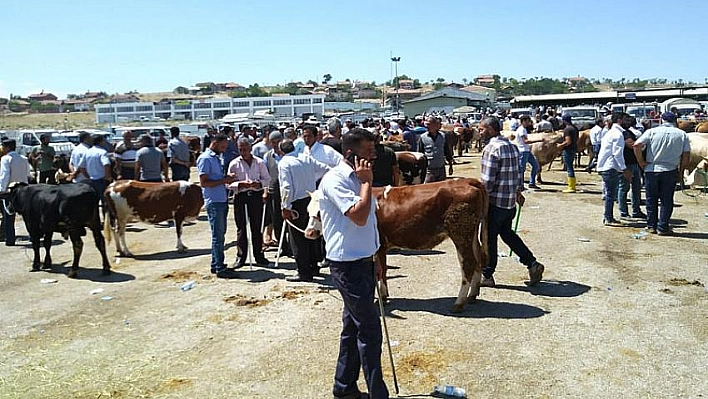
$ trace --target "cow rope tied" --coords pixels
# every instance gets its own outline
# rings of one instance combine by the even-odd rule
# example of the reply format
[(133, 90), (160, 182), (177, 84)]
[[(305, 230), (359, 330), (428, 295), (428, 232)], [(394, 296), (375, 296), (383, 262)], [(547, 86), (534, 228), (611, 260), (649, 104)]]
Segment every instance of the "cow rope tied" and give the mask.
[[(303, 234), (305, 234), (305, 230), (298, 227), (293, 223), (289, 220), (285, 219), (289, 226), (290, 226)], [(293, 220), (300, 218), (299, 217), (299, 213), (295, 210), (290, 211), (293, 213)]]

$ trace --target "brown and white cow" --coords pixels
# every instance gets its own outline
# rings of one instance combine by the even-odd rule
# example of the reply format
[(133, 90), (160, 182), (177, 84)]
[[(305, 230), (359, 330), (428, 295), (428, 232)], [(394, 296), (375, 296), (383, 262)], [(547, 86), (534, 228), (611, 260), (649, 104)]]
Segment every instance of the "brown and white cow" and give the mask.
[(407, 185), (422, 184), (425, 180), (427, 171), (428, 161), (423, 153), (406, 151), (400, 151), (395, 153), (401, 177), (400, 181)]
[[(381, 246), (375, 256), (383, 270), (382, 287), (382, 297), (388, 297), (386, 274), (386, 254), (388, 249), (397, 248), (417, 250), (432, 249), (449, 237), (455, 246), (459, 263), (462, 270), (461, 286), (452, 312), (461, 312), (466, 302), (474, 301), (479, 294), (482, 267), (488, 262), (487, 241), (487, 213), (489, 204), (488, 195), (483, 183), (475, 178), (448, 180), (424, 185), (375, 188), (373, 194), (377, 200), (377, 209), (376, 213)], [(312, 195), (309, 210), (311, 219), (316, 217), (318, 209), (319, 191)], [(309, 223), (308, 228), (321, 229), (321, 225), (315, 228), (316, 223)], [(308, 231), (308, 236), (312, 237), (314, 232)]]
[[(105, 192), (106, 203), (111, 213), (115, 218), (116, 251), (120, 256), (132, 256), (125, 240), (125, 233), (126, 225), (131, 218), (136, 218), (144, 222), (157, 223), (174, 219), (177, 235), (177, 249), (180, 254), (187, 250), (181, 239), (183, 221), (197, 218), (203, 205), (203, 199), (200, 185), (182, 181), (163, 183), (150, 183), (131, 180), (121, 180), (113, 183), (108, 186)], [(109, 242), (111, 238), (111, 230), (109, 218), (105, 218), (104, 231)]]

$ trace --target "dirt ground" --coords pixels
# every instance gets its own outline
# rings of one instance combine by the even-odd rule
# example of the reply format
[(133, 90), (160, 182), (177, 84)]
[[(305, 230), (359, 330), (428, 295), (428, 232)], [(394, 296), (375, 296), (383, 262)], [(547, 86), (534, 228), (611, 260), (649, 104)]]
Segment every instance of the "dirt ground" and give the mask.
[[(530, 192), (520, 218), (519, 233), (546, 268), (543, 282), (532, 288), (525, 286), (526, 270), (513, 257), (500, 256), (495, 289), (483, 288), (479, 301), (455, 316), (450, 312), (458, 287), (460, 272), (450, 240), (428, 252), (397, 252), (389, 256), (391, 301), (385, 307), (401, 398), (427, 397), (436, 383), (450, 384), (465, 388), (470, 398), (598, 398), (617, 397), (696, 398), (708, 395), (708, 245), (708, 196), (693, 198), (677, 192), (673, 223), (677, 236), (634, 238), (644, 225), (638, 222), (621, 228), (603, 227), (600, 177), (579, 172), (580, 194), (561, 194), (564, 171), (544, 172), (545, 190)], [(86, 243), (78, 280), (66, 278), (72, 246), (55, 234), (54, 270), (29, 273), (31, 251), (25, 238), (17, 247), (0, 247), (0, 398), (329, 398), (337, 354), (342, 302), (327, 276), (314, 284), (285, 282), (284, 277), (295, 273), (293, 259), (286, 258), (279, 268), (242, 268), (235, 280), (215, 280), (209, 273), (209, 227), (204, 218), (186, 229), (183, 238), (190, 251), (177, 255), (174, 229), (143, 224), (131, 226), (127, 239), (135, 258), (115, 259), (113, 242), (109, 245), (114, 275), (101, 277), (99, 256), (90, 239)], [(458, 158), (455, 176), (479, 176), (478, 153)], [(383, 362), (386, 382), (395, 397), (391, 366), (384, 346)], [(229, 224), (227, 259), (235, 259), (235, 224)], [(187, 280), (197, 280), (195, 288), (183, 293), (179, 287)], [(24, 226), (18, 221), (18, 233), (24, 236)], [(508, 249), (501, 243), (499, 251), (508, 256)], [(40, 283), (49, 277), (57, 283)]]

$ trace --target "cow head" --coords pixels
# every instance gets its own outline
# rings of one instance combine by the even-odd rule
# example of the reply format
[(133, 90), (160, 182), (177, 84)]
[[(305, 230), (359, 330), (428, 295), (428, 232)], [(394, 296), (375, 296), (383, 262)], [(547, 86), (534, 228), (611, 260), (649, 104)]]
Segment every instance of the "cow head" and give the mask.
[(305, 230), (305, 237), (309, 239), (316, 239), (320, 237), (322, 230), (322, 225), (319, 213), (320, 211), (320, 199), (322, 198), (322, 194), (320, 190), (317, 190), (313, 192), (307, 192), (310, 196), (310, 202), (307, 208), (309, 218), (307, 226)]
[(7, 190), (0, 192), (0, 200), (2, 200), (1, 206), (5, 207), (5, 211), (9, 214), (14, 214), (18, 204), (21, 205), (21, 201), (17, 201), (17, 194), (20, 189), (29, 185), (27, 183), (15, 182), (11, 182), (8, 186)]

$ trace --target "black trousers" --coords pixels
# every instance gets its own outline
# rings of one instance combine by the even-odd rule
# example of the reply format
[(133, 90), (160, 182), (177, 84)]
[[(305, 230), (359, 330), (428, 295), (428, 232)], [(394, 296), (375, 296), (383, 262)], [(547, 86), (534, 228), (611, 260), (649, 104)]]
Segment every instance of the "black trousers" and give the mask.
[(283, 241), (281, 246), (282, 250), (285, 254), (291, 253), (291, 250), (288, 237), (288, 230), (285, 226), (281, 211), (281, 198), (279, 184), (271, 192), (269, 199), (272, 209), (272, 214), (271, 212), (273, 227), (273, 238), (279, 240), (280, 240), (282, 230), (285, 228), (285, 233), (283, 236)]
[(56, 175), (56, 171), (57, 170), (53, 169), (52, 170), (44, 171), (40, 171), (38, 176), (38, 180), (37, 183), (52, 184), (56, 184), (55, 173)]
[(183, 165), (177, 164), (170, 165), (172, 176), (172, 180), (175, 181), (180, 180), (184, 181), (188, 181), (190, 177), (190, 172), (189, 168)]
[(531, 266), (536, 259), (532, 253), (522, 240), (512, 228), (512, 222), (516, 213), (516, 209), (504, 209), (490, 204), (488, 214), (488, 250), (489, 258), (488, 265), (482, 269), (484, 277), (492, 277), (496, 269), (498, 258), (498, 236), (505, 242), (515, 254), (519, 256), (520, 263), (524, 264), (527, 268)]
[[(262, 251), (262, 246), (263, 238), (260, 230), (262, 218), (263, 202), (262, 191), (246, 191), (234, 195), (234, 214), (237, 230), (237, 257), (244, 260), (248, 257), (248, 239), (246, 229), (247, 222), (246, 216), (250, 224), (250, 229), (251, 241), (254, 252), (254, 257), (257, 259), (263, 256)], [(246, 212), (247, 207), (248, 213)]]
[[(323, 258), (321, 247), (321, 239), (313, 240), (306, 238), (304, 234), (288, 225), (288, 231), (290, 235), (290, 245), (297, 264), (298, 274), (303, 277), (313, 277), (313, 269), (317, 269), (317, 265)], [(304, 230), (307, 226), (309, 219), (307, 208), (310, 201), (310, 196), (292, 202), (292, 210), (296, 211), (300, 216), (292, 222), (300, 229)]]

